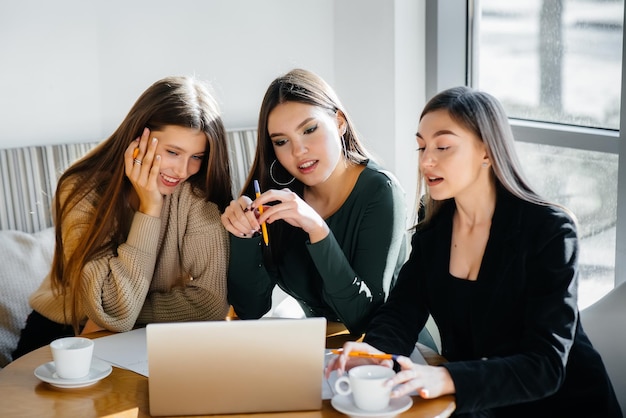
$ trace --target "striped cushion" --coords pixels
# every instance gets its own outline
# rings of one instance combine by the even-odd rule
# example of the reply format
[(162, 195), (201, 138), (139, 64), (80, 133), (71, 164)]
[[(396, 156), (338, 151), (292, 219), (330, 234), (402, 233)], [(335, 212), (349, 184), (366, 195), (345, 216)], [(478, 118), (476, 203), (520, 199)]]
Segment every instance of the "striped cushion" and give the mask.
[(247, 177), (249, 169), (252, 165), (255, 156), (257, 137), (257, 130), (252, 130), (228, 131), (229, 145), (229, 155), (231, 172), (231, 176), (233, 183), (233, 195), (238, 196)]
[[(57, 180), (62, 172), (71, 164), (95, 146), (97, 142), (36, 146), (8, 149), (0, 149), (0, 175), (2, 179), (0, 183), (0, 230), (18, 230), (31, 233), (42, 230), (53, 225), (51, 214), (51, 201), (55, 191)], [(227, 133), (229, 141), (229, 152), (232, 174), (234, 195), (238, 194), (254, 158), (256, 143), (256, 129), (234, 130)]]

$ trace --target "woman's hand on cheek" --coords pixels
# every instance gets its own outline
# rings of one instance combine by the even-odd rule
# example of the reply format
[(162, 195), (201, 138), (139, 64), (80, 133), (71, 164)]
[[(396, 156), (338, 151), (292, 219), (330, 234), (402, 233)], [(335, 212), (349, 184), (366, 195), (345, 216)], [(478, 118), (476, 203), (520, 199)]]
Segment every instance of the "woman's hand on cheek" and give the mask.
[(143, 213), (150, 216), (159, 217), (163, 202), (163, 197), (158, 187), (161, 160), (159, 155), (156, 155), (156, 151), (158, 142), (157, 138), (150, 138), (150, 130), (145, 128), (141, 137), (131, 143), (125, 152), (125, 171), (137, 195), (139, 202), (138, 210)]

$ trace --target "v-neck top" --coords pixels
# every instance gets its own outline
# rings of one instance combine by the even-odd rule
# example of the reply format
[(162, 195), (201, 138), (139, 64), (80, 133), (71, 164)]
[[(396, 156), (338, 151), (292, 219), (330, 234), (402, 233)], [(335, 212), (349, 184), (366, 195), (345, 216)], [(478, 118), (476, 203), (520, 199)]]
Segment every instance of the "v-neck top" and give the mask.
[[(473, 345), (474, 347), (472, 328), (472, 314), (477, 283), (476, 281), (469, 280), (458, 278), (448, 273), (447, 282), (447, 286), (449, 302), (449, 306), (454, 308), (450, 310), (451, 337), (447, 343), (456, 345), (458, 352), (473, 352)], [(451, 361), (458, 360), (453, 358), (447, 358)]]
[(561, 416), (586, 416), (621, 417), (613, 389), (601, 359), (586, 335), (578, 318), (577, 297), (578, 263), (578, 241), (575, 223), (567, 213), (558, 207), (536, 204), (519, 199), (500, 186), (497, 190), (496, 205), (489, 237), (477, 281), (472, 282), (451, 278), (449, 271), (450, 246), (454, 201), (447, 201), (429, 223), (418, 228), (412, 238), (410, 257), (403, 267), (387, 301), (377, 312), (366, 332), (364, 341), (385, 352), (410, 355), (430, 313), (437, 325), (441, 337), (442, 355), (450, 361), (441, 365), (447, 370), (455, 386), (456, 414), (487, 411), (494, 417)]

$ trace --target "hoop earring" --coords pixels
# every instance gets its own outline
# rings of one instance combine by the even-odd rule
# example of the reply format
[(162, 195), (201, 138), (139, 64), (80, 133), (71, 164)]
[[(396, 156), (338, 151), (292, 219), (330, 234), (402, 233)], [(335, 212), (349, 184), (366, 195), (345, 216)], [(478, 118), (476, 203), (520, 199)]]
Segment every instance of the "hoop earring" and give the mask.
[(269, 174), (273, 182), (280, 186), (286, 186), (291, 184), (295, 179), (295, 177), (293, 177), (287, 182), (281, 182), (277, 181), (273, 174), (273, 169), (277, 160), (276, 158), (270, 165)]
[(343, 134), (341, 137), (342, 149), (344, 157), (348, 158), (348, 153), (345, 142)]

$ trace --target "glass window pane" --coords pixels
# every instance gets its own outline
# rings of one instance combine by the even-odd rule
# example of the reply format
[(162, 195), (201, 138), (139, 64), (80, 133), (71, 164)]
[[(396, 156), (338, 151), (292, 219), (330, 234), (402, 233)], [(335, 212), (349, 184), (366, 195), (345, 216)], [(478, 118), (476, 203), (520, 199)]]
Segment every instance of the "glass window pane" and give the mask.
[(624, 0), (478, 0), (480, 18), (475, 23), (472, 77), (472, 85), (495, 95), (502, 101), (510, 117), (524, 119), (619, 130), (622, 40)]
[(546, 198), (569, 208), (575, 215), (579, 223), (580, 254), (579, 307), (581, 309), (593, 303), (614, 287), (616, 232), (617, 183), (618, 155), (522, 142), (517, 141), (517, 149), (525, 172), (531, 185)]

